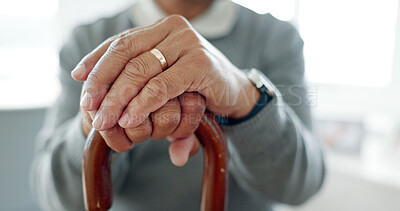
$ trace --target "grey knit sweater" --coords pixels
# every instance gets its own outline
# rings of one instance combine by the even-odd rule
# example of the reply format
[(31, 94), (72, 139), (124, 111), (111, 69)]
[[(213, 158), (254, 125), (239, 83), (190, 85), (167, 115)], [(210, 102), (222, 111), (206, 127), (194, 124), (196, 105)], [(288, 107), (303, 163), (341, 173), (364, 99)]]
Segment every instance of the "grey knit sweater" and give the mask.
[[(288, 23), (280, 21), (268, 14), (259, 15), (240, 6), (238, 20), (232, 32), (227, 36), (209, 41), (228, 57), (233, 64), (242, 69), (256, 68), (262, 71), (277, 88), (274, 92), (278, 95), (252, 118), (236, 125), (223, 127), (228, 140), (230, 154), (229, 187), (228, 209), (234, 211), (244, 211), (271, 210), (276, 203), (299, 204), (305, 201), (318, 191), (324, 178), (323, 154), (319, 143), (312, 134), (310, 111), (306, 95), (306, 89), (304, 84), (303, 43), (294, 27)], [(60, 80), (62, 87), (62, 92), (55, 104), (49, 109), (45, 124), (37, 139), (36, 152), (31, 171), (32, 189), (43, 210), (84, 210), (81, 177), (81, 161), (85, 138), (81, 130), (81, 117), (79, 113), (79, 100), (82, 83), (74, 81), (70, 76), (70, 72), (81, 59), (105, 39), (128, 28), (136, 27), (130, 19), (130, 11), (125, 11), (113, 17), (100, 20), (92, 24), (79, 27), (75, 29), (70, 39), (60, 51)], [(148, 211), (169, 210), (174, 211), (199, 210), (200, 202), (202, 171), (202, 152), (191, 158), (185, 167), (176, 167), (171, 164), (168, 155), (168, 141), (148, 141), (136, 145), (131, 151), (114, 155), (112, 171), (114, 190), (114, 204), (112, 210), (131, 210)]]

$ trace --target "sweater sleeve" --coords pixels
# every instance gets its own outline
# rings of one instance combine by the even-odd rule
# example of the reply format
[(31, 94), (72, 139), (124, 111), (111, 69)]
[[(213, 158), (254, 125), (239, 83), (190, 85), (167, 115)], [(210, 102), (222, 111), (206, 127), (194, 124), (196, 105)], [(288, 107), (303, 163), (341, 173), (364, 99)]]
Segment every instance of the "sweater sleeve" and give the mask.
[(227, 136), (231, 159), (230, 165), (231, 173), (242, 188), (253, 194), (278, 202), (290, 204), (300, 204), (317, 192), (322, 184), (325, 172), (322, 151), (319, 141), (314, 137), (311, 124), (310, 105), (307, 99), (307, 91), (304, 81), (303, 42), (294, 27), (288, 24), (282, 22), (270, 29), (272, 32), (267, 42), (266, 47), (262, 55), (260, 68), (275, 86), (274, 91), (276, 95), (263, 109), (250, 119), (239, 124), (222, 126)]
[[(74, 81), (70, 76), (70, 72), (83, 56), (88, 53), (93, 45), (86, 42), (87, 38), (87, 30), (81, 27), (75, 30), (72, 37), (63, 47), (60, 52), (60, 65), (61, 69), (59, 77), (62, 89), (61, 93), (53, 106), (49, 108), (46, 116), (45, 123), (37, 138), (36, 143), (35, 155), (31, 170), (31, 180), (32, 190), (39, 204), (43, 210), (84, 210), (81, 171), (84, 144), (86, 139), (81, 128), (81, 115), (79, 112), (79, 103), (82, 83)], [(118, 185), (117, 181), (122, 181), (129, 164), (127, 153), (115, 155), (112, 164), (113, 188), (117, 189)]]

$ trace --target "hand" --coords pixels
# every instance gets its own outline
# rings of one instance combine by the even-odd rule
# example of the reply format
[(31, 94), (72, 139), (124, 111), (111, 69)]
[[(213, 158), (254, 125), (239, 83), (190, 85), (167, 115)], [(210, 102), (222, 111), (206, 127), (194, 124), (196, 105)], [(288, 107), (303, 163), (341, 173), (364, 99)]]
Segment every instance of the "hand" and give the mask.
[[(124, 129), (117, 125), (109, 129), (99, 132), (110, 147), (117, 152), (123, 152), (132, 148), (134, 143), (142, 142), (151, 137), (155, 140), (159, 140), (167, 138), (171, 143), (169, 149), (170, 158), (173, 164), (177, 166), (182, 166), (186, 164), (188, 157), (194, 155), (198, 151), (200, 144), (194, 133), (197, 128), (205, 110), (205, 101), (203, 97), (194, 93), (184, 93), (184, 94), (167, 102), (166, 104), (156, 111), (152, 113), (151, 118), (147, 118), (144, 123), (137, 127)], [(87, 136), (92, 126), (92, 119), (96, 112), (90, 111), (88, 112), (81, 108), (81, 112), (83, 116), (82, 121), (82, 128), (85, 136)]]
[[(131, 30), (120, 35), (109, 39), (84, 58), (72, 73), (73, 78), (80, 81), (86, 80), (85, 94), (81, 102), (84, 111), (97, 111), (93, 124), (95, 129), (102, 131), (118, 126), (128, 129), (135, 128), (145, 123), (149, 116), (162, 107), (172, 99), (186, 92), (197, 92), (206, 98), (208, 110), (219, 115), (237, 118), (246, 116), (254, 106), (259, 97), (259, 92), (240, 70), (230, 63), (226, 57), (197, 33), (183, 17), (174, 15), (166, 18), (151, 26), (139, 29)], [(149, 52), (153, 47), (160, 50), (166, 58), (169, 68), (163, 72), (157, 58)]]

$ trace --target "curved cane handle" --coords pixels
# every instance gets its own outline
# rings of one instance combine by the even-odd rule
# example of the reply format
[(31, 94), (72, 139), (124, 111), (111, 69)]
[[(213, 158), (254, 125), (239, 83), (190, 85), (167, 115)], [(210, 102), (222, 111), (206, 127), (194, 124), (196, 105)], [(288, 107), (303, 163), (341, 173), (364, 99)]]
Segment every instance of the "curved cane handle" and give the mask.
[(111, 158), (111, 149), (107, 145), (103, 138), (101, 137), (100, 133), (92, 128), (87, 138), (83, 154), (82, 176), (85, 207), (87, 211), (105, 211), (111, 208), (112, 204), (112, 187), (110, 166)]
[[(228, 153), (226, 141), (222, 130), (212, 115), (206, 113), (201, 120), (199, 127), (195, 132), (203, 147), (204, 155), (203, 179), (201, 209), (203, 211), (225, 211), (227, 199), (226, 195), (228, 184)], [(112, 204), (112, 187), (110, 169), (110, 158), (111, 150), (106, 144), (104, 140), (98, 132), (92, 129), (88, 136), (84, 151), (82, 171), (84, 196), (86, 209), (89, 211), (104, 211), (109, 209)]]

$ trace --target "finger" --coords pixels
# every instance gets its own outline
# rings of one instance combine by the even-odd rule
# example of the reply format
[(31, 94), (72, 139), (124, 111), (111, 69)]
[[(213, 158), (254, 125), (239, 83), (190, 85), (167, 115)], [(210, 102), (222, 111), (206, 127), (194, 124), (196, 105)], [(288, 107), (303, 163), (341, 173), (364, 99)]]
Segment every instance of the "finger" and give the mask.
[[(201, 145), (199, 140), (195, 134), (195, 141), (194, 146), (193, 146), (191, 151), (190, 152), (189, 157), (191, 157), (195, 155), (199, 150)], [(167, 140), (172, 143), (173, 142), (177, 140), (181, 140), (176, 138), (175, 138), (171, 136), (167, 136)], [(187, 137), (191, 136), (193, 134), (189, 134)], [(183, 137), (182, 139), (184, 139)]]
[[(80, 112), (82, 116), (82, 123), (81, 121), (82, 126), (82, 130), (85, 136), (86, 137), (89, 133), (92, 128), (92, 122), (95, 115), (95, 111), (86, 111), (81, 108), (80, 107)], [(81, 97), (82, 98), (85, 93), (85, 92), (82, 88)]]
[[(84, 109), (80, 108), (81, 114), (82, 112), (82, 117), (84, 118), (85, 122), (91, 123), (90, 124), (91, 126), (94, 117), (93, 112), (93, 111), (88, 112), (83, 110)], [(80, 99), (82, 99), (84, 96), (86, 92), (82, 87)], [(84, 88), (85, 84), (85, 82), (83, 85)]]
[(80, 81), (85, 81), (95, 65), (108, 49), (112, 42), (119, 38), (125, 37), (125, 36), (137, 31), (152, 27), (160, 22), (162, 19), (151, 25), (143, 27), (139, 27), (131, 29), (129, 29), (117, 35), (111, 37), (106, 40), (102, 43), (96, 48), (82, 59), (71, 73), (71, 75), (75, 80)]
[(104, 131), (99, 131), (101, 135), (104, 139), (108, 146), (115, 151), (119, 153), (127, 151), (133, 148), (133, 144), (126, 135), (124, 129), (116, 125), (116, 126), (108, 130)]
[(88, 75), (93, 68), (94, 66), (101, 57), (106, 51), (109, 46), (115, 39), (115, 37), (110, 37), (112, 38), (107, 39), (91, 52), (82, 59), (77, 65), (71, 73), (72, 78), (77, 81), (84, 81), (86, 80)]
[(127, 128), (126, 127), (125, 132), (132, 143), (137, 143), (145, 141), (151, 136), (153, 128), (152, 126), (152, 122), (150, 118), (147, 118), (142, 124), (137, 127), (133, 128)]
[(81, 128), (83, 133), (86, 138), (89, 133), (92, 127), (91, 124), (92, 126), (92, 121), (90, 115), (86, 112), (82, 110), (81, 109), (81, 114), (82, 118), (81, 123)]
[[(137, 57), (132, 59), (126, 64), (124, 69), (117, 78), (111, 88), (106, 95), (99, 109), (98, 116), (95, 120), (93, 126), (99, 130), (104, 130), (114, 126), (117, 122), (116, 117), (120, 117), (123, 111), (131, 101), (140, 91), (146, 84), (152, 78), (159, 74), (163, 71), (159, 60), (151, 53), (147, 51)], [(193, 42), (194, 36), (196, 36), (192, 30), (181, 30), (169, 36), (155, 47), (160, 50), (170, 65), (174, 64), (181, 55), (182, 57), (182, 52), (192, 44), (197, 42)], [(123, 127), (133, 127), (125, 124), (122, 120), (119, 124)]]
[(189, 154), (189, 157), (191, 157), (198, 153), (199, 150), (201, 145), (199, 140), (198, 139), (196, 135), (194, 135), (195, 139), (194, 145), (191, 150)]
[(82, 119), (81, 124), (82, 131), (85, 136), (86, 137), (89, 133), (92, 128), (92, 124), (93, 114), (91, 114), (91, 112), (84, 111), (83, 109), (80, 109), (81, 117)]
[(183, 166), (187, 163), (189, 156), (193, 151), (196, 147), (196, 142), (198, 142), (196, 136), (192, 134), (186, 138), (182, 139), (179, 139), (172, 141), (169, 147), (169, 153), (171, 161), (174, 165), (179, 166)]
[(179, 96), (179, 100), (181, 108), (181, 118), (180, 123), (177, 128), (170, 137), (177, 138), (184, 138), (195, 132), (199, 125), (201, 119), (204, 114), (206, 107), (206, 103), (204, 97), (199, 94), (195, 93), (185, 93)]
[(203, 80), (206, 73), (201, 71), (196, 71), (192, 69), (195, 67), (202, 67), (191, 62), (196, 61), (194, 57), (193, 59), (180, 59), (171, 67), (166, 71), (159, 74), (150, 80), (144, 87), (136, 97), (134, 97), (124, 111), (119, 121), (120, 125), (124, 127), (135, 127), (143, 122), (148, 115), (163, 106), (167, 101), (180, 95), (186, 91), (190, 92), (190, 89), (202, 89), (202, 86), (207, 86), (207, 84), (200, 84)]
[[(153, 26), (142, 30), (136, 31), (115, 40), (110, 44), (106, 51), (97, 62), (87, 78), (87, 91), (91, 98), (84, 98), (93, 101), (88, 104), (92, 107), (87, 107), (84, 109), (89, 110), (98, 109), (109, 87), (121, 73), (127, 63), (132, 59), (146, 51), (148, 51), (165, 39), (172, 29), (171, 27), (161, 22)], [(93, 89), (101, 94), (95, 96), (91, 93)]]
[[(133, 145), (129, 140), (124, 131), (121, 127), (117, 126), (105, 131), (99, 131), (101, 135), (104, 139), (108, 146), (112, 149), (117, 152), (122, 152), (127, 151), (133, 147)], [(84, 111), (81, 107), (82, 121), (82, 128), (85, 135), (86, 136), (87, 136), (91, 128), (92, 122), (93, 116), (94, 118), (95, 111)], [(82, 91), (81, 96), (85, 95), (85, 91), (83, 88)]]
[[(91, 108), (94, 106), (92, 105), (93, 101), (92, 98), (95, 98), (100, 95), (101, 96), (105, 95), (108, 92), (109, 86), (97, 87), (88, 88), (88, 84), (86, 81), (83, 85), (82, 90), (82, 96), (80, 100), (80, 105), (81, 109), (87, 112), (89, 112), (93, 114), (98, 109), (88, 109), (86, 108)], [(93, 120), (95, 116), (92, 116)]]
[(99, 130), (104, 130), (114, 126), (119, 119), (124, 109), (129, 103), (133, 97), (137, 95), (150, 78), (154, 77), (162, 71), (160, 64), (157, 58), (149, 52), (145, 52), (139, 56), (129, 61), (122, 72), (106, 95), (102, 103), (94, 120), (93, 127)]
[(179, 102), (177, 98), (176, 98), (169, 100), (166, 104), (156, 111), (151, 114), (151, 118), (153, 123), (153, 131), (151, 137), (155, 140), (160, 140), (165, 139), (168, 135), (172, 134), (179, 124), (181, 117), (181, 108), (179, 104)]

